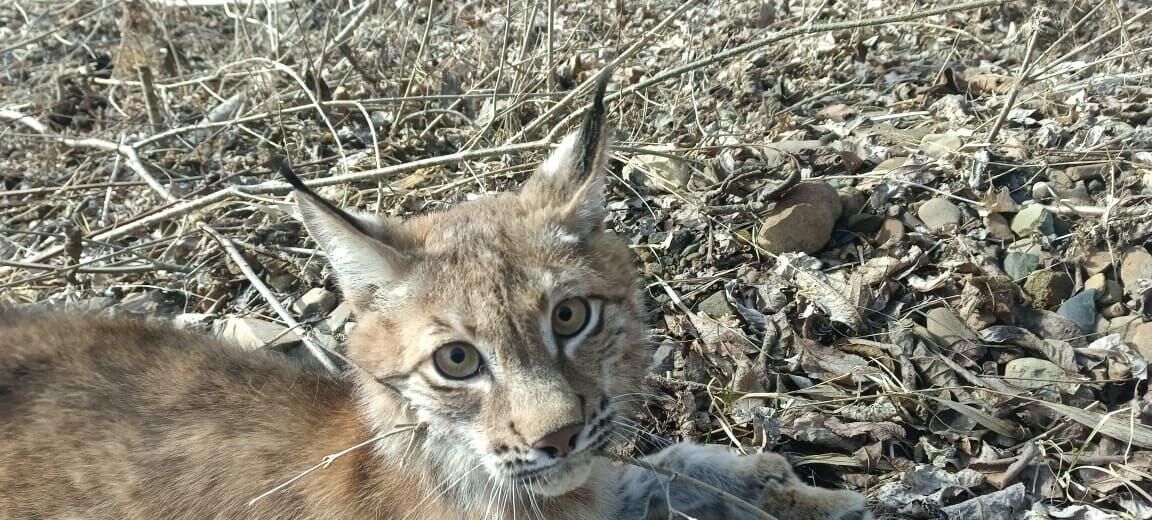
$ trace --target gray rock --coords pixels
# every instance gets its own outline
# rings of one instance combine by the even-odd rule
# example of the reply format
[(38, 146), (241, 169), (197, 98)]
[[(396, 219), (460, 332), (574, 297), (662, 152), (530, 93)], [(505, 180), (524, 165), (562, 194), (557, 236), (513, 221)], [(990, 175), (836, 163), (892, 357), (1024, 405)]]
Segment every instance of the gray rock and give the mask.
[(1006, 241), (1010, 241), (1015, 239), (1015, 235), (1011, 230), (1010, 225), (1005, 217), (999, 213), (989, 213), (984, 219), (985, 227), (991, 236), (998, 239)]
[(292, 303), (292, 311), (298, 316), (310, 316), (324, 314), (335, 308), (337, 301), (335, 295), (326, 289), (317, 287), (308, 290), (295, 301)]
[(1041, 205), (1034, 204), (1024, 208), (1016, 214), (1012, 221), (1011, 228), (1013, 232), (1022, 237), (1027, 237), (1035, 233), (1039, 233), (1046, 236), (1054, 233), (1053, 222), (1053, 218), (1050, 212)]
[(905, 235), (905, 229), (903, 224), (899, 219), (891, 218), (887, 218), (883, 222), (880, 228), (875, 235), (873, 241), (877, 246), (883, 246), (890, 241), (894, 239), (898, 241)]
[(676, 344), (670, 340), (665, 340), (657, 347), (653, 353), (649, 369), (649, 373), (659, 375), (664, 375), (674, 370), (675, 362)]
[(1108, 250), (1098, 251), (1087, 256), (1081, 261), (1081, 265), (1090, 277), (1103, 272), (1112, 264), (1112, 255)]
[(1095, 289), (1088, 288), (1068, 299), (1059, 306), (1057, 313), (1075, 323), (1086, 334), (1092, 333), (1095, 329), (1096, 318)]
[(1086, 345), (1084, 336), (1078, 325), (1055, 312), (1033, 309), (1026, 307), (1020, 307), (1018, 315), (1018, 323), (1034, 334), (1045, 339), (1055, 339), (1067, 341), (1078, 348)]
[(756, 244), (773, 254), (792, 252), (814, 253), (824, 247), (830, 238), (836, 222), (840, 217), (843, 210), (839, 195), (833, 186), (822, 182), (801, 182), (787, 192), (763, 218), (761, 227), (756, 237)]
[(725, 290), (721, 289), (713, 293), (696, 305), (696, 312), (703, 313), (716, 317), (736, 314), (736, 310), (728, 301)]
[(1084, 283), (1085, 289), (1092, 289), (1096, 290), (1096, 301), (1099, 306), (1104, 307), (1120, 302), (1123, 298), (1123, 289), (1121, 285), (1113, 280), (1107, 278), (1104, 273), (1096, 273), (1088, 278)]
[(1038, 268), (1040, 263), (1040, 258), (1036, 255), (1015, 251), (1010, 251), (1005, 255), (1004, 266), (1005, 272), (1014, 280), (1022, 280)]
[(325, 323), (329, 331), (340, 331), (351, 318), (353, 313), (352, 305), (345, 301), (336, 306), (325, 321)]
[(284, 348), (294, 343), (300, 342), (301, 338), (287, 327), (276, 323), (269, 322), (254, 318), (234, 317), (229, 317), (217, 323), (216, 336), (231, 342), (246, 350), (254, 350), (264, 348)]
[(1064, 370), (1054, 363), (1043, 359), (1026, 357), (1013, 360), (1005, 364), (1004, 375), (1005, 382), (1014, 386), (1027, 389), (1039, 389), (1056, 386), (1056, 381), (1069, 379)]
[(946, 198), (933, 198), (921, 204), (917, 211), (917, 215), (930, 231), (935, 233), (948, 232), (954, 232), (960, 225), (962, 218), (962, 212), (956, 205)]
[(210, 331), (214, 315), (205, 313), (184, 313), (178, 315), (173, 318), (173, 325), (179, 329), (195, 331), (202, 333), (206, 333)]
[(1145, 359), (1152, 359), (1152, 323), (1141, 323), (1131, 328), (1128, 341), (1138, 350)]
[(1131, 294), (1135, 294), (1141, 291), (1140, 280), (1145, 280), (1152, 279), (1152, 254), (1150, 254), (1142, 247), (1134, 247), (1124, 252), (1120, 267), (1120, 281), (1123, 285), (1125, 290)]

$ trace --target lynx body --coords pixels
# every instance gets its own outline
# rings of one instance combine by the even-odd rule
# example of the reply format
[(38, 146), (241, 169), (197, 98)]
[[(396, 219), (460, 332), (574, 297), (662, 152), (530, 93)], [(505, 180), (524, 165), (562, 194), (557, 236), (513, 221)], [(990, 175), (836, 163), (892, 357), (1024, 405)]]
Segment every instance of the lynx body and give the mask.
[[(641, 306), (627, 246), (604, 230), (603, 177), (608, 145), (602, 82), (581, 128), (566, 138), (518, 193), (484, 197), (449, 210), (399, 222), (347, 213), (313, 194), (294, 177), (301, 218), (329, 260), (344, 295), (359, 316), (346, 353), (354, 365), (343, 375), (321, 373), (277, 354), (245, 352), (209, 338), (156, 325), (94, 317), (0, 313), (0, 519), (302, 519), (508, 518), (559, 519), (666, 518), (673, 509), (701, 518), (737, 518), (742, 511), (689, 485), (600, 457), (618, 422), (623, 398), (638, 393), (650, 352), (644, 345)], [(720, 447), (680, 443), (650, 459), (760, 505), (781, 520), (862, 520), (870, 517), (859, 494), (805, 487), (777, 454), (737, 456)], [(253, 502), (309, 466), (371, 439), (368, 447), (348, 451), (329, 465)]]

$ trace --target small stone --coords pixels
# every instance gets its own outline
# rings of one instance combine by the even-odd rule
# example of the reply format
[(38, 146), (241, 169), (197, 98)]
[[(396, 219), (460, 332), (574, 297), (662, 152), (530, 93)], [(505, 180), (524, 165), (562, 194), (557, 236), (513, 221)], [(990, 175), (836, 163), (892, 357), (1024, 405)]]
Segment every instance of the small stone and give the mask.
[(1152, 254), (1149, 254), (1145, 248), (1139, 246), (1127, 250), (1123, 255), (1120, 267), (1120, 281), (1123, 285), (1125, 290), (1131, 294), (1135, 294), (1141, 291), (1140, 280), (1152, 279)]
[(1111, 265), (1113, 260), (1112, 255), (1109, 251), (1097, 251), (1085, 257), (1080, 263), (1090, 277), (1106, 270)]
[(338, 331), (352, 318), (353, 310), (352, 305), (345, 301), (336, 306), (329, 315), (325, 322), (329, 331)]
[(332, 310), (336, 306), (337, 300), (333, 293), (323, 288), (316, 287), (308, 290), (295, 301), (292, 305), (292, 311), (298, 316), (310, 316), (324, 314)]
[(1085, 334), (1089, 334), (1095, 330), (1096, 315), (1095, 300), (1096, 289), (1087, 288), (1079, 293), (1063, 302), (1059, 307), (1057, 313), (1075, 323), (1076, 323)]
[(758, 245), (773, 254), (792, 252), (814, 253), (824, 247), (830, 239), (836, 222), (841, 216), (842, 208), (839, 196), (835, 189), (827, 183), (813, 181), (800, 183), (787, 192), (763, 218), (756, 239)]
[(1105, 176), (1110, 176), (1112, 169), (1111, 165), (1106, 163), (1097, 164), (1073, 166), (1066, 169), (1065, 172), (1070, 179), (1074, 181), (1099, 179)]
[(1034, 184), (1032, 188), (1032, 198), (1034, 201), (1043, 203), (1049, 201), (1053, 196), (1054, 191), (1047, 182), (1040, 181)]
[(1040, 263), (1040, 258), (1036, 255), (1014, 251), (1011, 251), (1006, 254), (1004, 262), (1004, 271), (1014, 280), (1022, 280), (1038, 268)]
[(959, 207), (947, 199), (943, 198), (933, 198), (921, 204), (917, 211), (917, 215), (929, 230), (935, 233), (954, 232), (960, 225), (962, 218), (962, 213)]
[(1050, 235), (1054, 233), (1053, 224), (1053, 218), (1050, 212), (1042, 206), (1034, 204), (1024, 208), (1016, 214), (1012, 221), (1011, 230), (1021, 237), (1026, 237), (1031, 236), (1035, 231), (1044, 235)]
[(873, 241), (877, 247), (883, 246), (891, 241), (898, 241), (903, 238), (905, 231), (904, 224), (898, 219), (892, 218), (888, 218), (883, 221), (880, 228), (875, 235)]
[(984, 219), (984, 224), (990, 235), (999, 240), (1010, 241), (1016, 239), (1006, 218), (1001, 213), (989, 213)]
[(265, 348), (282, 348), (294, 343), (302, 341), (300, 337), (286, 326), (253, 318), (235, 317), (229, 317), (218, 323), (216, 335), (221, 338), (232, 342), (241, 348), (247, 350), (255, 350)]
[(1075, 181), (1068, 176), (1064, 171), (1056, 170), (1049, 173), (1049, 181), (1059, 190), (1065, 190), (1070, 189), (1075, 185)]
[(1053, 362), (1037, 358), (1024, 357), (1015, 359), (1007, 363), (1004, 370), (1004, 378), (1005, 382), (1017, 387), (1027, 389), (1039, 389), (1055, 386), (1057, 381), (1069, 378), (1064, 370)]
[(1030, 254), (1037, 256), (1039, 258), (1043, 258), (1044, 254), (1043, 244), (1038, 240), (1031, 238), (1024, 238), (1009, 244), (1007, 250), (1013, 252), (1018, 252)]
[(720, 290), (713, 293), (696, 305), (696, 312), (700, 313), (704, 313), (714, 317), (733, 315), (736, 311), (729, 302), (727, 298), (726, 291)]
[(657, 375), (664, 375), (674, 370), (675, 355), (677, 346), (672, 340), (665, 340), (654, 350), (649, 369), (649, 373)]
[(173, 326), (178, 329), (195, 331), (201, 333), (206, 333), (210, 331), (213, 318), (213, 314), (201, 313), (185, 313), (177, 315), (173, 319)]
[(1116, 318), (1128, 315), (1129, 309), (1122, 303), (1117, 302), (1107, 306), (1101, 310), (1101, 316), (1110, 320)]
[(295, 275), (285, 272), (284, 272), (268, 276), (266, 280), (269, 287), (280, 293), (289, 293), (294, 292), (299, 280)]
[(842, 208), (842, 216), (852, 216), (861, 212), (867, 202), (867, 196), (857, 188), (853, 187), (845, 187), (837, 189)]
[(1120, 302), (1123, 298), (1123, 290), (1119, 283), (1107, 278), (1104, 273), (1096, 273), (1088, 278), (1084, 283), (1085, 289), (1094, 289), (1096, 292), (1096, 301), (1098, 305), (1104, 307)]
[(1141, 323), (1133, 328), (1129, 341), (1141, 354), (1146, 359), (1152, 359), (1152, 323)]
[(1033, 272), (1026, 280), (1023, 287), (1025, 293), (1033, 298), (1032, 306), (1037, 309), (1052, 309), (1071, 296), (1074, 286), (1072, 279), (1066, 273), (1047, 270)]
[(922, 138), (919, 149), (926, 155), (936, 159), (947, 158), (960, 149), (963, 145), (963, 140), (958, 136), (953, 134), (946, 133), (942, 134), (927, 134)]
[(1087, 345), (1084, 336), (1078, 325), (1058, 314), (1050, 311), (1033, 309), (1023, 306), (1018, 312), (1018, 324), (1023, 326), (1034, 334), (1045, 339), (1065, 340), (1077, 348)]
[(1121, 334), (1125, 341), (1130, 341), (1137, 327), (1143, 323), (1139, 315), (1132, 314), (1128, 315), (1124, 315), (1111, 319), (1109, 325), (1109, 334)]

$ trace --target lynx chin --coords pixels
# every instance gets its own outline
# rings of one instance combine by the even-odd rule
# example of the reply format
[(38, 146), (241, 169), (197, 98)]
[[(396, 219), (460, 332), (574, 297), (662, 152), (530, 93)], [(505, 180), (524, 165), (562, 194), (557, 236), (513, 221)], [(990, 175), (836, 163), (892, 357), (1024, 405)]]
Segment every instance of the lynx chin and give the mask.
[[(611, 519), (670, 518), (676, 511), (696, 518), (752, 518), (736, 499), (748, 502), (781, 520), (863, 520), (872, 518), (858, 493), (805, 486), (782, 457), (771, 453), (739, 455), (724, 447), (681, 442), (645, 458), (647, 462), (721, 489), (728, 495), (603, 457), (622, 420), (626, 397), (638, 394), (648, 362), (638, 285), (628, 247), (604, 229), (604, 178), (610, 136), (603, 99), (607, 79), (601, 79), (580, 127), (564, 139), (518, 192), (485, 196), (450, 210), (399, 221), (346, 211), (317, 196), (289, 172), (302, 222), (327, 257), (345, 300), (353, 306), (358, 320), (347, 345), (348, 371), (335, 376), (271, 352), (246, 352), (218, 340), (154, 324), (105, 317), (0, 311), (0, 519), (264, 520), (465, 519)], [(368, 446), (350, 451), (273, 493), (269, 491), (329, 456), (374, 438)]]

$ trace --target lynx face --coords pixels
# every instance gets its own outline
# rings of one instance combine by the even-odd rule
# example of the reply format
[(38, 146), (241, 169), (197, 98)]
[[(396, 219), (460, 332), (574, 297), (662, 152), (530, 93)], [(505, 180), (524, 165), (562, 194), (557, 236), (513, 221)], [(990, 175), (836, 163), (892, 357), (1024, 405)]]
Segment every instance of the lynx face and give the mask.
[(348, 214), (307, 191), (298, 192), (300, 210), (309, 233), (327, 253), (346, 299), (354, 305), (359, 319), (349, 343), (349, 358), (364, 370), (359, 391), (367, 417), (381, 434), (397, 423), (397, 409), (404, 409), (428, 428), (421, 447), (429, 463), (442, 465), (442, 474), (463, 478), (482, 468), (473, 480), (543, 495), (559, 495), (579, 487), (588, 476), (592, 456), (608, 442), (619, 395), (634, 392), (648, 358), (630, 253), (624, 243), (603, 232), (603, 176), (608, 146), (602, 83), (583, 126), (564, 141), (517, 194), (494, 195), (465, 203), (448, 212), (420, 216), (404, 223)]

